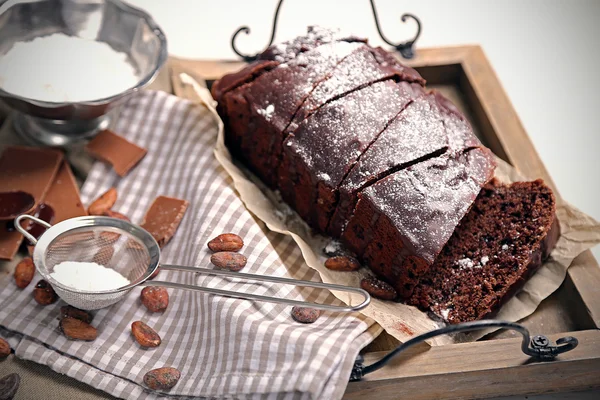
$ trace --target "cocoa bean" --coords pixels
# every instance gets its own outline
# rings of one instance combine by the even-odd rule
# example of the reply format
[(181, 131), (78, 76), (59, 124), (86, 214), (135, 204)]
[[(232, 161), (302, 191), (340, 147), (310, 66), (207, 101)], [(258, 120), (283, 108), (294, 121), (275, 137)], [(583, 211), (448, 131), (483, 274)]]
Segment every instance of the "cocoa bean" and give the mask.
[(242, 238), (236, 234), (230, 233), (226, 233), (220, 235), (208, 242), (208, 248), (214, 252), (220, 252), (227, 251), (234, 252), (238, 251), (242, 248), (244, 244)]

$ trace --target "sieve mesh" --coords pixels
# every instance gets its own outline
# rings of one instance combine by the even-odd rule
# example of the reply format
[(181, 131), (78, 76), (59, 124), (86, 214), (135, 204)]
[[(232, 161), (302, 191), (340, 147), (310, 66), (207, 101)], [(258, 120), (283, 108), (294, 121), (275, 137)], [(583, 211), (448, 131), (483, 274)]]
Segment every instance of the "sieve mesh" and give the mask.
[[(133, 228), (132, 224), (125, 224), (118, 220), (94, 217), (98, 219), (92, 224), (75, 225), (59, 231), (53, 231), (61, 225), (54, 226), (44, 234), (36, 246), (34, 256), (37, 268), (42, 276), (52, 285), (58, 296), (68, 303), (78, 308), (90, 310), (106, 307), (119, 301), (130, 289), (148, 278), (158, 263), (158, 248), (147, 232)], [(109, 291), (94, 292), (84, 291), (67, 286), (56, 280), (51, 275), (58, 264), (65, 261), (86, 262), (94, 262), (116, 271), (130, 281), (129, 285)], [(157, 248), (155, 252), (150, 254), (153, 248)], [(117, 226), (106, 225), (108, 221), (112, 224)]]

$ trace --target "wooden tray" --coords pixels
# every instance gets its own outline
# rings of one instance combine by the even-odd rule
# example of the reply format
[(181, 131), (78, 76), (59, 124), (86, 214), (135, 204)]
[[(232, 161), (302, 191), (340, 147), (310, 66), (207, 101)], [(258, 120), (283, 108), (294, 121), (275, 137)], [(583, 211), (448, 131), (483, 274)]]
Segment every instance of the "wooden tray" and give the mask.
[[(392, 364), (365, 377), (362, 381), (348, 384), (345, 399), (369, 398), (375, 390), (378, 399), (461, 399), (580, 390), (600, 387), (600, 268), (589, 250), (575, 259), (562, 286), (551, 296), (543, 302), (535, 313), (521, 321), (533, 335), (544, 334), (553, 340), (565, 336), (575, 336), (579, 341), (579, 346), (550, 363), (531, 362), (520, 350), (521, 337), (512, 332), (500, 332), (490, 335), (483, 341), (415, 350), (398, 357)], [(452, 100), (469, 118), (478, 136), (493, 152), (528, 176), (542, 178), (556, 191), (558, 202), (562, 200), (482, 50), (478, 45), (443, 48), (420, 49), (415, 59), (405, 62), (413, 67), (427, 80), (429, 88), (437, 88)], [(224, 74), (243, 68), (243, 62), (198, 61), (170, 59), (168, 73), (164, 73), (154, 85), (183, 97), (190, 95), (189, 89), (179, 84), (177, 77), (180, 72), (185, 72), (195, 78), (205, 79), (209, 85)], [(391, 336), (384, 334), (364, 350), (366, 365), (377, 360), (398, 343)]]
[[(360, 382), (350, 383), (344, 397), (348, 399), (363, 399), (375, 396), (379, 399), (462, 399), (581, 390), (600, 388), (600, 267), (588, 250), (575, 259), (562, 286), (551, 296), (542, 303), (536, 312), (522, 322), (534, 334), (544, 334), (553, 339), (571, 334), (579, 340), (579, 347), (551, 362), (541, 363), (531, 362), (520, 350), (521, 338), (509, 332), (496, 333), (479, 342), (411, 350), (395, 359), (392, 364), (367, 376)], [(469, 118), (481, 140), (499, 156), (531, 177), (542, 177), (558, 193), (484, 54), (477, 45), (446, 48), (419, 49), (416, 58), (408, 63), (419, 71), (428, 81), (428, 86), (437, 88), (449, 97)], [(0, 363), (0, 371), (18, 372), (30, 379), (20, 390), (20, 397), (33, 398), (39, 395), (39, 388), (43, 388), (51, 399), (70, 392), (72, 398), (89, 399), (108, 399), (112, 397), (66, 376), (55, 373), (45, 366), (11, 357)], [(242, 67), (241, 62), (195, 61), (171, 59), (151, 88), (164, 90), (182, 97), (192, 97), (193, 93), (188, 86), (182, 86), (176, 78), (182, 72), (209, 82)], [(383, 334), (363, 351), (367, 365), (379, 359), (398, 343), (388, 335)], [(0, 124), (4, 113), (0, 109)]]

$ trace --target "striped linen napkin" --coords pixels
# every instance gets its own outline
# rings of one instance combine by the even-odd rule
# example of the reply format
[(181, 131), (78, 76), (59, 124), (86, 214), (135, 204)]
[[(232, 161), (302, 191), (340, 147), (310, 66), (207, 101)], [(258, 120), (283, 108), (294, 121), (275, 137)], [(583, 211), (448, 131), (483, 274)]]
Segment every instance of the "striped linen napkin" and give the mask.
[[(18, 290), (9, 276), (0, 280), (0, 328), (6, 329), (19, 357), (49, 366), (53, 369), (118, 397), (132, 399), (205, 397), (212, 398), (288, 398), (337, 399), (343, 395), (357, 353), (380, 332), (380, 328), (362, 315), (325, 313), (314, 324), (304, 325), (292, 321), (289, 306), (218, 297), (197, 292), (169, 289), (170, 305), (164, 314), (151, 314), (139, 303), (140, 288), (136, 288), (120, 303), (96, 312), (93, 323), (100, 331), (95, 342), (76, 342), (67, 340), (57, 331), (60, 302), (44, 307), (37, 305), (32, 297), (33, 283), (26, 290)], [(94, 165), (82, 190), (82, 199), (86, 205), (113, 185), (118, 189), (119, 198), (114, 208), (139, 224), (150, 204), (160, 194), (188, 200), (190, 205), (174, 238), (163, 250), (161, 259), (164, 263), (208, 267), (210, 254), (205, 243), (223, 232), (237, 232), (246, 242), (241, 252), (249, 258), (245, 272), (318, 281), (318, 274), (304, 263), (301, 253), (290, 237), (270, 232), (247, 211), (233, 188), (231, 180), (215, 159), (213, 152), (219, 121), (206, 107), (160, 92), (146, 91), (130, 100), (123, 108), (113, 127), (116, 132), (148, 150), (147, 157), (124, 178), (120, 178), (107, 166), (99, 162)], [(331, 294), (311, 289), (300, 289), (281, 284), (243, 283), (238, 280), (172, 271), (162, 271), (157, 279), (289, 298), (334, 303), (338, 302)], [(182, 371), (179, 383), (167, 393), (151, 392), (143, 386), (143, 376), (147, 371), (164, 366), (172, 366)], [(130, 334), (130, 324), (137, 320), (145, 321), (159, 332), (164, 341), (159, 348), (148, 350), (140, 348)]]

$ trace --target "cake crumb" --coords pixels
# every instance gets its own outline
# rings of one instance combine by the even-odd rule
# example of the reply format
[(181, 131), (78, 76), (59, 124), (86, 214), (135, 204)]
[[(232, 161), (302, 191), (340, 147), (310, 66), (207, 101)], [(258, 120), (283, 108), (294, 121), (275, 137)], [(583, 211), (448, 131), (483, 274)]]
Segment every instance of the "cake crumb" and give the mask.
[(341, 252), (342, 248), (342, 246), (340, 242), (336, 240), (333, 240), (328, 243), (324, 249), (324, 253), (329, 256), (336, 255), (337, 255)]
[(447, 320), (449, 315), (450, 310), (448, 309), (444, 309), (440, 310), (441, 315), (444, 320)]
[(472, 260), (469, 258), (464, 258), (457, 261), (458, 266), (459, 264), (460, 269), (471, 268), (473, 268), (474, 264)]
[(268, 121), (272, 118), (274, 111), (274, 105), (270, 104), (264, 109), (259, 109), (258, 108), (257, 113), (261, 115)]
[(329, 175), (326, 173), (320, 173), (316, 176), (321, 180), (326, 181), (330, 181), (331, 179), (330, 175)]

